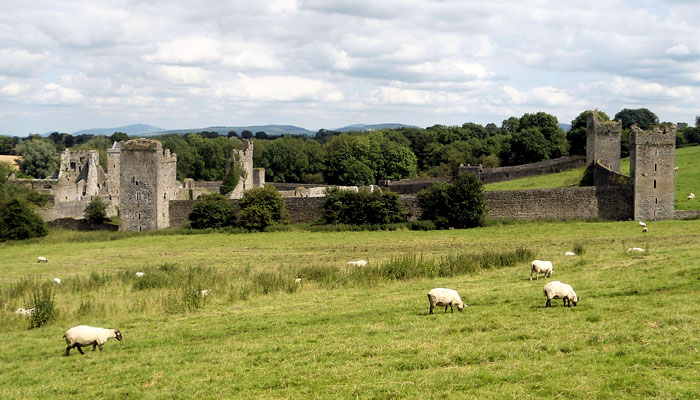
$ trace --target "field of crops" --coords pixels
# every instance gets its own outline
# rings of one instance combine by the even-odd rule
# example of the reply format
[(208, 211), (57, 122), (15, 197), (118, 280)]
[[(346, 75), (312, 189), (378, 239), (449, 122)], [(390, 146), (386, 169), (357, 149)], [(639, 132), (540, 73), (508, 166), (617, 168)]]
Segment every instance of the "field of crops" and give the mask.
[[(312, 232), (295, 231), (250, 234), (132, 235), (54, 231), (48, 237), (23, 243), (0, 243), (0, 398), (439, 398), (696, 398), (700, 363), (700, 306), (697, 301), (700, 285), (700, 220), (652, 222), (646, 235), (635, 222), (537, 222), (448, 231)], [(124, 341), (108, 340), (103, 352), (65, 355), (64, 331), (78, 323), (121, 329)], [(54, 290), (57, 317), (44, 326), (28, 330), (28, 319), (12, 312), (18, 307), (26, 307), (40, 290)], [(428, 314), (427, 291), (434, 287), (457, 288), (467, 305), (463, 312)], [(552, 308), (544, 308), (543, 284), (554, 279), (572, 284), (582, 298), (577, 307), (566, 308), (557, 300)], [(529, 281), (529, 257), (553, 260), (555, 273), (549, 280)], [(360, 271), (346, 266), (347, 260), (368, 259), (370, 268)], [(192, 294), (208, 288), (212, 293), (204, 298)], [(630, 247), (644, 247), (644, 253), (628, 253)], [(563, 252), (576, 249), (579, 255), (565, 258)], [(35, 263), (39, 255), (48, 257), (48, 263)]]

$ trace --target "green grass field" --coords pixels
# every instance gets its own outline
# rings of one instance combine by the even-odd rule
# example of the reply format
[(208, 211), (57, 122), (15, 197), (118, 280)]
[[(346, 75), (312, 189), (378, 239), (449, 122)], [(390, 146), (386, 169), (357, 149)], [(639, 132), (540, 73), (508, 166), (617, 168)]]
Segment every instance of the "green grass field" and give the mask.
[[(700, 145), (676, 149), (676, 165), (679, 169), (675, 173), (675, 208), (681, 210), (700, 209), (700, 197), (693, 200), (686, 199), (689, 193), (700, 194), (700, 151)], [(550, 188), (578, 186), (585, 172), (585, 166), (559, 173), (531, 177), (508, 181), (493, 183), (485, 185), (485, 189), (490, 191)], [(621, 172), (627, 176), (630, 172), (630, 164), (629, 157), (621, 159)]]
[[(648, 234), (642, 234), (636, 222), (532, 222), (467, 230), (311, 233), (301, 231), (228, 235), (224, 234), (131, 236), (115, 234), (52, 231), (49, 237), (25, 243), (0, 243), (0, 349), (0, 398), (456, 398), (697, 398), (700, 369), (700, 306), (697, 300), (700, 284), (700, 220), (651, 222)], [(510, 252), (524, 246), (538, 258), (553, 260), (555, 273), (549, 280), (529, 281), (529, 261), (453, 276), (387, 280), (356, 280), (346, 261), (365, 258), (372, 268), (409, 255), (422, 260), (443, 260), (452, 255)], [(27, 306), (28, 286), (50, 281), (54, 276), (64, 279), (56, 288), (57, 319), (49, 325), (27, 331), (25, 318), (12, 313), (15, 308)], [(65, 355), (64, 331), (79, 323), (120, 329), (125, 340), (107, 342), (103, 352)], [(169, 271), (181, 271), (177, 279), (195, 280), (198, 287), (212, 288), (212, 294), (191, 311), (182, 311), (181, 288), (165, 286), (145, 287), (132, 274), (141, 269), (150, 277), (162, 277)], [(463, 312), (428, 314), (427, 290), (442, 286), (457, 289), (467, 305)], [(552, 278), (572, 284), (582, 299), (577, 307), (566, 308), (556, 299), (552, 308), (544, 309), (543, 285)], [(304, 275), (301, 286), (283, 282), (276, 286), (259, 279), (269, 273), (291, 282), (301, 270), (317, 275)], [(583, 254), (565, 258), (563, 252), (578, 247)], [(629, 254), (628, 247), (645, 247), (645, 254)], [(50, 259), (45, 265), (34, 262), (40, 254)]]

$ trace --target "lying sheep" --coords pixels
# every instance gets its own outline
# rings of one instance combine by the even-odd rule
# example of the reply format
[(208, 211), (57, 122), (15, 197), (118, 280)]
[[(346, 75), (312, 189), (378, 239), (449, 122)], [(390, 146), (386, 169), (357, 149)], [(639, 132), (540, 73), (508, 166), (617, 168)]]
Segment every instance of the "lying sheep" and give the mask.
[(47, 263), (48, 261), (46, 257), (40, 256), (38, 257), (37, 258), (37, 262), (42, 262)]
[(135, 273), (135, 276), (140, 278), (144, 276), (145, 274), (144, 272), (140, 271), (139, 271)]
[(563, 254), (566, 256), (574, 256), (577, 254), (571, 251), (568, 251)]
[(94, 352), (96, 347), (99, 347), (101, 352), (103, 344), (110, 338), (115, 338), (120, 342), (122, 339), (122, 333), (117, 329), (108, 329), (83, 325), (79, 325), (69, 329), (64, 335), (65, 340), (68, 345), (66, 349), (66, 356), (69, 356), (69, 353), (72, 348), (77, 348), (80, 353), (84, 354), (81, 348), (92, 345)]
[(637, 247), (633, 247), (628, 249), (628, 252), (645, 252), (645, 249)]
[(532, 279), (532, 274), (535, 273), (536, 275), (536, 279), (538, 281), (539, 273), (543, 273), (546, 279), (553, 273), (553, 266), (551, 261), (533, 260), (531, 264), (531, 269), (530, 282)]
[(56, 277), (52, 280), (57, 284), (61, 284), (61, 282), (62, 282), (60, 278)]
[(351, 261), (347, 263), (348, 266), (357, 267), (362, 267), (367, 266), (368, 262), (365, 260), (359, 260), (357, 261)]
[(646, 227), (645, 226), (642, 230), (642, 233), (644, 233), (648, 232), (648, 228)]
[(447, 311), (448, 305), (453, 313), (453, 306), (456, 305), (461, 313), (465, 305), (462, 300), (457, 291), (451, 289), (441, 288), (434, 288), (428, 292), (428, 297), (430, 305), (429, 314), (433, 314), (433, 309), (436, 305), (439, 306), (445, 306), (445, 312)]
[(688, 197), (688, 200), (692, 200), (696, 198), (695, 197), (694, 193), (690, 193)]
[(203, 298), (207, 296), (211, 293), (211, 289), (203, 289), (205, 290), (201, 290), (200, 293), (201, 297), (203, 297)]
[(15, 314), (21, 315), (28, 316), (32, 315), (34, 312), (34, 308), (26, 309), (22, 308), (18, 308), (15, 312)]
[(567, 300), (569, 308), (572, 303), (575, 307), (582, 298), (578, 298), (572, 287), (568, 284), (563, 283), (559, 281), (554, 281), (547, 283), (544, 287), (544, 294), (547, 299), (545, 307), (551, 307), (551, 299), (555, 299), (559, 298), (563, 299), (564, 305), (567, 306)]

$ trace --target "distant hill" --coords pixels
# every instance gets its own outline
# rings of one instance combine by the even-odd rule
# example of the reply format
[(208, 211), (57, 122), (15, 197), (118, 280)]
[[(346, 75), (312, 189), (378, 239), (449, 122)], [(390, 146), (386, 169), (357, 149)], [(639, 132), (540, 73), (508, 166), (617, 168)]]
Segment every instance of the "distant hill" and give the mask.
[(418, 128), (417, 126), (401, 124), (399, 123), (384, 123), (382, 124), (373, 124), (369, 125), (365, 124), (355, 124), (335, 129), (332, 131), (341, 132), (357, 132), (370, 131), (384, 129), (396, 129), (405, 127)]
[(571, 128), (571, 125), (569, 124), (562, 123), (558, 123), (558, 126), (564, 130), (564, 132), (568, 132)]
[(165, 129), (151, 125), (141, 124), (131, 124), (133, 125), (111, 128), (95, 128), (82, 130), (72, 133), (73, 136), (88, 134), (109, 136), (116, 132), (122, 132), (132, 136), (153, 134), (152, 133), (164, 131)]
[(259, 126), (217, 126), (201, 128), (185, 129), (173, 130), (155, 132), (150, 135), (171, 134), (177, 134), (198, 133), (204, 131), (216, 132), (225, 137), (229, 132), (234, 131), (240, 135), (242, 131), (247, 130), (254, 133), (262, 131), (270, 135), (280, 135), (287, 134), (312, 136), (316, 133), (301, 127), (290, 125), (263, 125)]

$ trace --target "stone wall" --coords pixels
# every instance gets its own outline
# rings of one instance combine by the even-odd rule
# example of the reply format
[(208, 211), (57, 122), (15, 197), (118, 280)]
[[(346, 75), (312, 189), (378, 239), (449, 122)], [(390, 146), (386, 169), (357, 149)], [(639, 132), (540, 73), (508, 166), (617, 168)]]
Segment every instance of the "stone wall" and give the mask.
[(620, 171), (621, 121), (603, 121), (599, 118), (597, 110), (589, 114), (587, 122), (587, 142), (586, 165), (593, 165), (597, 159), (610, 169), (616, 172)]
[(567, 170), (580, 167), (586, 165), (584, 156), (567, 156), (555, 159), (542, 161), (523, 165), (491, 168), (483, 168), (479, 165), (476, 166), (470, 165), (460, 167), (460, 172), (470, 172), (476, 175), (484, 184), (505, 181), (527, 177), (561, 172)]
[(632, 211), (631, 202), (633, 189), (629, 186), (618, 186), (616, 187), (580, 187), (509, 191), (491, 191), (485, 192), (485, 201), (488, 218), (499, 219), (505, 218), (530, 220), (541, 219), (554, 219), (558, 220), (600, 218), (615, 220), (623, 220), (632, 218)]
[(84, 219), (84, 209), (89, 203), (91, 199), (85, 199), (81, 200), (67, 201), (36, 208), (35, 210), (46, 222), (63, 218)]
[(634, 127), (630, 133), (630, 164), (631, 176), (634, 188), (634, 218), (645, 220), (661, 220), (674, 218), (675, 158), (676, 126), (672, 124), (656, 126), (648, 132)]
[(388, 189), (397, 194), (413, 194), (430, 187), (437, 182), (445, 182), (450, 180), (447, 178), (424, 178), (420, 179), (408, 179), (397, 181), (393, 181), (387, 180), (378, 182), (378, 186), (384, 189)]
[(680, 220), (687, 219), (699, 218), (700, 216), (700, 210), (675, 210), (674, 215), (674, 219)]
[(631, 185), (631, 178), (618, 172), (613, 171), (601, 163), (600, 160), (596, 160), (596, 161), (593, 165), (594, 170), (593, 174), (594, 178), (594, 186), (624, 186)]

